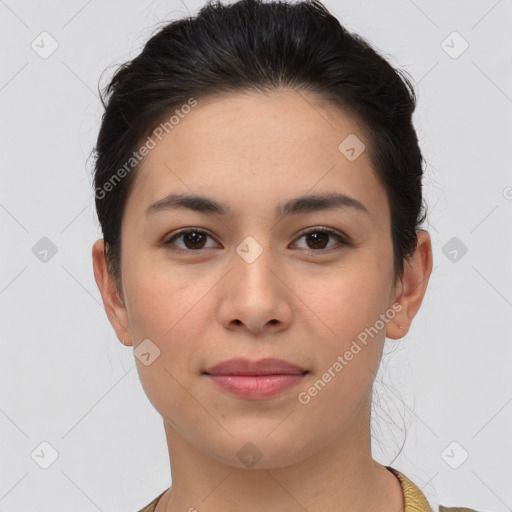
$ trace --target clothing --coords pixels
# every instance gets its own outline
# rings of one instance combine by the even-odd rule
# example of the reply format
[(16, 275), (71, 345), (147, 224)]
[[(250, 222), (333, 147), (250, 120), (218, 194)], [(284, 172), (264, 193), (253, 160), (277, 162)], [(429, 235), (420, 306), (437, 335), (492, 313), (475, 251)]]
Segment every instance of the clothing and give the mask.
[[(432, 512), (432, 509), (425, 496), (419, 488), (403, 474), (397, 470), (389, 466), (385, 467), (392, 472), (396, 476), (400, 483), (404, 496), (405, 512)], [(439, 505), (439, 510), (433, 512), (477, 512), (476, 510), (464, 507), (446, 507)], [(154, 512), (158, 501), (167, 490), (166, 489), (150, 503), (138, 512)]]
[(161, 497), (167, 490), (168, 489), (166, 489), (150, 503), (138, 512), (154, 512), (158, 501)]
[[(419, 488), (402, 473), (392, 467), (386, 466), (398, 479), (401, 485), (404, 497), (405, 507), (405, 512), (433, 512), (425, 496)], [(442, 505), (439, 505), (439, 510), (434, 512), (477, 512), (476, 510), (464, 507), (446, 507)]]

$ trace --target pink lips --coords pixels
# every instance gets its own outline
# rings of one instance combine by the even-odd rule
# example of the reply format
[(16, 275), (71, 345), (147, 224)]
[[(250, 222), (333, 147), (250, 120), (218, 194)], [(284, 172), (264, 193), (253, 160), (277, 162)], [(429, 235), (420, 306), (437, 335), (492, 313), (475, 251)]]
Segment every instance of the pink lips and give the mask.
[(293, 364), (281, 359), (269, 358), (258, 360), (253, 360), (242, 358), (237, 358), (222, 362), (208, 369), (204, 373), (221, 389), (229, 394), (246, 399), (261, 399), (271, 397), (296, 385), (308, 372)]

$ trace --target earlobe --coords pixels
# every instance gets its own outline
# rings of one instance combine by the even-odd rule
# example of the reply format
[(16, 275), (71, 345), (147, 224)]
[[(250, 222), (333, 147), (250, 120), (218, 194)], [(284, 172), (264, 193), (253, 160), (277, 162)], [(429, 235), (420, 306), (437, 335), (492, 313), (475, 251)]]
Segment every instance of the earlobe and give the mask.
[(132, 341), (128, 328), (127, 315), (125, 306), (116, 289), (113, 277), (108, 271), (107, 264), (104, 252), (104, 239), (99, 239), (93, 244), (92, 253), (93, 267), (95, 280), (101, 295), (106, 314), (109, 321), (114, 329), (119, 340), (125, 345), (132, 345)]
[(431, 273), (433, 261), (430, 234), (424, 230), (417, 230), (417, 236), (418, 240), (415, 253), (404, 264), (404, 273), (400, 281), (401, 286), (397, 287), (399, 291), (394, 298), (393, 303), (400, 304), (401, 309), (389, 323), (386, 329), (386, 337), (393, 339), (397, 339), (401, 338), (407, 334), (413, 319), (417, 313), (423, 300)]

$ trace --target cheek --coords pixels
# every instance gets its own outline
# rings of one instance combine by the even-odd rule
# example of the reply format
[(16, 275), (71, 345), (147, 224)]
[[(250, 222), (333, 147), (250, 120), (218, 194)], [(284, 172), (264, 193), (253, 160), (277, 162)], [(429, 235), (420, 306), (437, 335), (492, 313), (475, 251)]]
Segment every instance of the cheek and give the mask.
[(386, 300), (389, 295), (389, 281), (375, 261), (364, 261), (360, 265), (326, 270), (325, 276), (303, 277), (298, 281), (297, 295), (304, 301), (306, 307), (305, 311), (310, 310), (318, 321), (324, 338), (342, 343), (358, 334), (361, 330), (374, 324), (386, 307)]
[(148, 398), (158, 411), (165, 411), (170, 409), (187, 410), (191, 407), (190, 393), (184, 390), (183, 386), (192, 372), (198, 371), (192, 365), (201, 337), (202, 321), (201, 308), (205, 306), (200, 299), (204, 294), (203, 287), (177, 282), (179, 278), (173, 279), (163, 273), (130, 272), (125, 285), (129, 323), (134, 343), (135, 356), (143, 350), (137, 351), (137, 346), (148, 338), (158, 348), (159, 354), (148, 366), (136, 357), (135, 359), (141, 383)]
[(330, 400), (344, 403), (348, 409), (341, 408), (338, 414), (344, 414), (363, 400), (371, 387), (380, 362), (385, 336), (385, 329), (379, 316), (387, 309), (386, 299), (389, 293), (389, 280), (382, 271), (383, 263), (370, 259), (353, 266), (338, 269), (336, 272), (330, 271), (328, 279), (302, 280), (300, 296), (307, 297), (306, 304), (315, 314), (314, 321), (322, 328), (315, 333), (322, 333), (315, 342), (318, 358), (319, 378), (324, 382), (329, 382), (324, 397), (316, 404), (320, 407), (329, 407)]
[[(385, 309), (386, 282), (366, 266), (364, 271), (354, 272), (353, 268), (332, 276), (322, 287), (315, 286), (316, 293), (306, 295), (308, 307), (316, 313), (314, 321), (322, 326), (322, 333), (314, 343), (317, 356), (317, 372), (315, 376), (316, 388), (322, 390), (312, 402), (313, 407), (329, 410), (331, 426), (348, 421), (348, 416), (358, 409), (369, 393), (380, 363), (385, 336), (385, 331), (380, 323), (375, 327)], [(333, 403), (339, 405), (333, 411)]]
[(166, 397), (174, 403), (186, 398), (179, 383), (185, 383), (191, 375), (199, 371), (197, 364), (198, 358), (205, 350), (201, 345), (212, 322), (212, 295), (207, 293), (215, 285), (215, 278), (193, 278), (181, 272), (162, 272), (132, 272), (126, 282), (126, 294), (128, 298), (128, 317), (135, 350), (142, 341), (148, 339), (158, 347), (159, 356), (147, 367), (136, 357), (136, 361), (141, 381), (146, 393), (157, 409), (165, 405)]
[(132, 252), (123, 269), (123, 282), (125, 291), (128, 317), (131, 331), (137, 337), (153, 337), (162, 341), (172, 337), (174, 332), (189, 320), (192, 310), (197, 315), (200, 300), (205, 291), (207, 284), (179, 268), (172, 269), (160, 263), (151, 264), (151, 258)]

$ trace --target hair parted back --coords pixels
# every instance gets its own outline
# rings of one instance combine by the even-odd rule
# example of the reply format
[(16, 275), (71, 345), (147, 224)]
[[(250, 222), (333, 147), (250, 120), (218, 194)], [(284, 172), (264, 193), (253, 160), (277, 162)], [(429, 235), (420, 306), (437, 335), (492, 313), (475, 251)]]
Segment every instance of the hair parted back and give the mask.
[[(241, 0), (226, 6), (215, 0), (206, 4), (197, 15), (168, 23), (150, 38), (139, 55), (119, 67), (101, 94), (101, 100), (105, 109), (95, 148), (94, 179), (95, 191), (105, 191), (105, 185), (116, 171), (128, 161), (144, 139), (175, 109), (189, 102), (190, 98), (200, 99), (213, 94), (248, 91), (267, 93), (282, 87), (313, 93), (355, 116), (368, 142), (367, 149), (375, 171), (387, 194), (390, 207), (395, 277), (403, 276), (404, 262), (415, 252), (417, 241), (416, 231), (427, 216), (422, 200), (423, 159), (412, 120), (416, 102), (415, 90), (405, 72), (394, 68), (366, 40), (344, 28), (319, 0), (302, 1), (293, 4), (281, 1)], [(137, 170), (136, 166), (107, 193), (96, 194), (95, 203), (105, 242), (105, 250), (109, 270), (121, 292), (121, 224), (125, 205)]]

